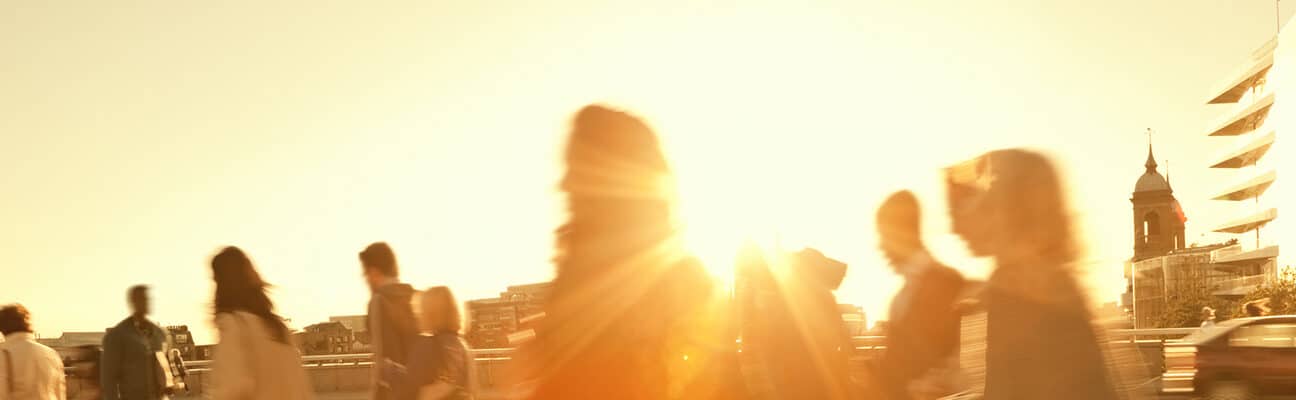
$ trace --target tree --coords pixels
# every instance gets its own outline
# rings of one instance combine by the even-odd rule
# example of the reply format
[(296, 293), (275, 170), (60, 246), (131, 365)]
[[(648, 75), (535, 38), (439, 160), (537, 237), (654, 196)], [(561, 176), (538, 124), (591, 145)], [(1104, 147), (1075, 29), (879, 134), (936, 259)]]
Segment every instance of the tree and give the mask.
[(1216, 288), (1203, 285), (1192, 285), (1196, 286), (1170, 294), (1167, 298), (1165, 312), (1158, 321), (1158, 327), (1165, 328), (1192, 327), (1200, 326), (1202, 322), (1202, 308), (1208, 306), (1215, 310), (1216, 321), (1221, 321), (1233, 318), (1235, 312), (1239, 307), (1239, 303), (1212, 294)]
[(1215, 310), (1215, 321), (1222, 321), (1232, 318), (1239, 307), (1238, 303), (1214, 294), (1221, 286), (1209, 283), (1208, 275), (1211, 267), (1208, 254), (1191, 256), (1182, 256), (1176, 261), (1180, 263), (1175, 269), (1172, 276), (1167, 280), (1165, 310), (1157, 321), (1157, 326), (1163, 328), (1197, 327), (1203, 323), (1203, 307), (1209, 307)]

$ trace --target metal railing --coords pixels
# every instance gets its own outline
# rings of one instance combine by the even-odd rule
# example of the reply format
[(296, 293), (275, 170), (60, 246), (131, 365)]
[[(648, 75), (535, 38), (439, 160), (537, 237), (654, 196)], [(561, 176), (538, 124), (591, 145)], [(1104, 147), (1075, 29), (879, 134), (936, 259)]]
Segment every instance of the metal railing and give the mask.
[[(372, 365), (373, 353), (354, 353), (352, 354), (306, 355), (301, 357), (303, 365), (307, 367), (347, 366), (366, 365)], [(473, 349), (469, 351), (475, 361), (491, 361), (508, 360), (514, 349), (510, 348), (497, 348), (493, 349)], [(212, 362), (211, 360), (184, 361), (186, 369), (190, 371), (199, 372), (209, 370)]]

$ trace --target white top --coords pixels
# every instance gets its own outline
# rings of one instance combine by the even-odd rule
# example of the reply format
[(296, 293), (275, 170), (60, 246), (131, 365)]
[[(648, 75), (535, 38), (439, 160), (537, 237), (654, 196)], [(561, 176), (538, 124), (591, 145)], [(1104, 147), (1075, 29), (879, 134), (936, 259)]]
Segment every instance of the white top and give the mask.
[[(27, 331), (8, 334), (0, 345), (0, 400), (66, 400), (66, 381), (60, 356), (52, 349), (34, 341), (33, 335)], [(13, 383), (11, 388), (9, 382)]]
[(240, 311), (231, 313), (219, 313), (216, 317), (216, 324), (220, 334), (220, 340), (214, 350), (212, 365), (212, 380), (210, 391), (212, 400), (237, 399), (298, 400), (313, 399), (313, 393), (305, 372), (299, 352), (291, 343), (280, 343), (272, 338), (263, 319), (250, 313)]

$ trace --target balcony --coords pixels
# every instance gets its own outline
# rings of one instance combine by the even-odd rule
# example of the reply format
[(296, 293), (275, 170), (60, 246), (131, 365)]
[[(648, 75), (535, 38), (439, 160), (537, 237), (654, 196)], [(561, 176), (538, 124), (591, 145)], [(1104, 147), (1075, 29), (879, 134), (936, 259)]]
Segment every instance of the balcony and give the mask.
[(1275, 245), (1253, 250), (1218, 256), (1213, 262), (1220, 265), (1245, 266), (1262, 265), (1277, 257), (1279, 252), (1279, 247)]
[(1241, 108), (1238, 112), (1229, 114), (1215, 124), (1213, 129), (1209, 130), (1208, 136), (1235, 136), (1249, 132), (1259, 127), (1267, 116), (1270, 109), (1274, 103), (1274, 92), (1270, 90), (1247, 106)]
[(1220, 283), (1219, 289), (1211, 293), (1216, 296), (1244, 296), (1250, 293), (1260, 286), (1268, 282), (1268, 276), (1263, 274), (1237, 278), (1226, 281)]
[(1220, 158), (1223, 159), (1210, 167), (1212, 168), (1240, 168), (1255, 165), (1257, 161), (1263, 157), (1273, 145), (1276, 136), (1275, 129), (1271, 128), (1266, 128), (1264, 134), (1258, 136), (1258, 138), (1248, 143), (1241, 148), (1232, 150)]
[(1253, 57), (1248, 63), (1241, 66), (1211, 92), (1214, 97), (1207, 103), (1214, 104), (1237, 103), (1250, 87), (1254, 85), (1257, 79), (1265, 75), (1274, 64), (1274, 52), (1277, 43), (1276, 37), (1255, 51)]
[(1214, 232), (1239, 234), (1255, 230), (1261, 227), (1277, 218), (1277, 208), (1271, 208), (1224, 224), (1214, 229)]
[(1249, 179), (1228, 189), (1221, 194), (1213, 198), (1213, 200), (1234, 201), (1239, 201), (1253, 199), (1261, 195), (1272, 185), (1276, 178), (1276, 171), (1271, 170)]

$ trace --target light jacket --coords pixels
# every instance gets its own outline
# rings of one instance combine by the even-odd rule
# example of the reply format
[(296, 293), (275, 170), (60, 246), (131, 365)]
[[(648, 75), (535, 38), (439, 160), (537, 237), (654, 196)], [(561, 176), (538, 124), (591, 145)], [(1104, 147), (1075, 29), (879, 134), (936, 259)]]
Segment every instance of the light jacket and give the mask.
[(63, 364), (58, 354), (50, 348), (35, 342), (30, 332), (16, 332), (5, 336), (5, 341), (0, 343), (0, 400), (66, 400), (66, 380), (63, 369)]
[(211, 400), (237, 399), (246, 400), (305, 400), (313, 398), (313, 393), (302, 364), (300, 353), (290, 340), (286, 343), (276, 341), (272, 336), (268, 327), (260, 317), (250, 313), (239, 311), (216, 314), (216, 323), (220, 336), (219, 341), (214, 350), (212, 365)]

